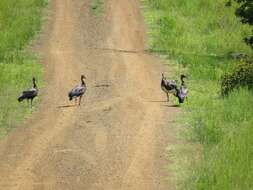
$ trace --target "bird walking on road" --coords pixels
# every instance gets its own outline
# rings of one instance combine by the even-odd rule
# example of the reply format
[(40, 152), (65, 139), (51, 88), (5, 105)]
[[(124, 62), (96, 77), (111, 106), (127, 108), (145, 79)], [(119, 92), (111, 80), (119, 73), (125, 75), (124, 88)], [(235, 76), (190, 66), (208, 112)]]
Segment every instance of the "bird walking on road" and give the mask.
[(161, 89), (166, 93), (167, 97), (167, 101), (169, 102), (169, 98), (170, 94), (171, 94), (175, 95), (177, 92), (177, 85), (175, 80), (167, 80), (163, 73), (162, 74), (161, 85)]
[(38, 88), (36, 84), (36, 80), (33, 76), (32, 80), (33, 84), (33, 87), (30, 89), (22, 92), (22, 94), (18, 99), (19, 102), (22, 102), (25, 98), (28, 102), (30, 99), (31, 104), (30, 105), (32, 109), (32, 104), (33, 100), (37, 95), (38, 97)]
[(83, 75), (81, 75), (81, 84), (75, 87), (69, 92), (68, 96), (70, 101), (74, 98), (75, 99), (75, 103), (76, 103), (78, 96), (79, 98), (79, 106), (81, 105), (81, 101), (82, 97), (86, 91), (87, 89), (86, 83), (85, 83), (84, 79), (85, 79), (87, 78)]

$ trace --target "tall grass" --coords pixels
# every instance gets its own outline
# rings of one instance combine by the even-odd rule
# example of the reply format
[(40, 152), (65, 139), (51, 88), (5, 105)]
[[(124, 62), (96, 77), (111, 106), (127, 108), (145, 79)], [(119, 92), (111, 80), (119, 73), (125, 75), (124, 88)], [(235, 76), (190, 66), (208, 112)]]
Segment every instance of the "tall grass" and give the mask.
[(152, 51), (165, 52), (170, 54), (171, 58), (175, 57), (178, 62), (183, 65), (188, 65), (195, 79), (218, 79), (224, 70), (230, 64), (229, 54), (233, 52), (245, 52), (250, 53), (250, 49), (246, 44), (242, 42), (243, 37), (250, 33), (250, 29), (246, 26), (243, 26), (235, 16), (233, 8), (225, 8), (224, 4), (225, 0), (193, 0), (189, 1), (181, 0), (176, 1), (168, 0), (142, 0), (148, 5), (146, 19), (150, 27), (150, 43)]
[[(233, 92), (228, 98), (224, 99), (217, 98), (208, 102), (203, 96), (193, 97), (187, 109), (191, 111), (190, 113), (186, 113), (188, 125), (192, 132), (190, 138), (201, 143), (203, 147), (202, 158), (192, 172), (193, 176), (188, 176), (188, 180), (183, 189), (216, 189), (229, 190), (238, 189), (247, 190), (253, 188), (253, 174), (252, 170), (253, 164), (253, 149), (252, 132), (253, 120), (252, 116), (253, 110), (253, 93), (244, 88)], [(199, 107), (201, 103), (203, 107)]]
[(38, 64), (36, 58), (25, 51), (25, 49), (40, 29), (41, 26), (42, 16), (41, 16), (43, 8), (47, 4), (47, 0), (1, 0), (0, 3), (0, 72), (0, 137), (4, 135), (26, 115), (29, 111), (25, 105), (19, 105), (17, 102), (17, 97), (23, 89), (31, 86), (31, 79), (34, 75), (40, 82), (42, 77), (42, 66)]
[(250, 33), (250, 27), (241, 24), (234, 14), (236, 4), (229, 8), (224, 7), (226, 0), (193, 0), (189, 1), (181, 0), (142, 0), (146, 6), (144, 14), (149, 27), (150, 43), (151, 51), (169, 55), (169, 59), (174, 61), (177, 65), (175, 72), (175, 77), (184, 71), (189, 77), (187, 84), (190, 90), (189, 97), (189, 102), (182, 107), (183, 111), (183, 119), (179, 119), (182, 127), (187, 127), (187, 139), (202, 145), (201, 154), (199, 159), (187, 174), (188, 175), (179, 185), (182, 189), (201, 190), (246, 190), (253, 189), (253, 151), (253, 135), (252, 131), (253, 121), (253, 93), (244, 88), (233, 92), (228, 98), (220, 98), (220, 91), (219, 80), (222, 75), (233, 68), (237, 61), (231, 58), (231, 53), (246, 53), (252, 55), (251, 49), (241, 40)]

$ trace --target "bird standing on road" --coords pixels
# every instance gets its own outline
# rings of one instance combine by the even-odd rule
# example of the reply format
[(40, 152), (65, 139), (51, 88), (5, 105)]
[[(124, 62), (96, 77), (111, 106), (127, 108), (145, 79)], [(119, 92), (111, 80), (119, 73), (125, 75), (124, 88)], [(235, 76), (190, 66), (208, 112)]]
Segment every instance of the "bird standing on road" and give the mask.
[(28, 102), (30, 99), (31, 103), (31, 107), (32, 109), (32, 104), (33, 100), (38, 94), (38, 88), (36, 84), (36, 80), (33, 76), (32, 83), (33, 81), (33, 87), (30, 89), (22, 92), (22, 94), (18, 99), (19, 102), (21, 102), (25, 99), (27, 99)]
[(167, 97), (167, 101), (169, 102), (169, 95), (171, 94), (175, 95), (177, 92), (176, 88), (177, 89), (176, 81), (174, 80), (167, 80), (163, 73), (162, 74), (161, 85), (161, 89), (166, 93)]
[(84, 80), (85, 79), (87, 78), (83, 75), (81, 75), (81, 84), (77, 86), (70, 91), (68, 95), (69, 97), (70, 102), (73, 98), (75, 99), (75, 103), (76, 103), (78, 96), (79, 98), (79, 105), (80, 107), (82, 97), (86, 91), (87, 89), (86, 84)]

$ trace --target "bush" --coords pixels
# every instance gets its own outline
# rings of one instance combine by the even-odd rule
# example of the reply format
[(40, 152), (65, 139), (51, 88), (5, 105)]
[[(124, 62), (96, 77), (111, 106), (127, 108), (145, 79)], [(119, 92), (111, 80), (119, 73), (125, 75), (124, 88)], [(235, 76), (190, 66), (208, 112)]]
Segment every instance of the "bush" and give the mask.
[(227, 96), (230, 92), (236, 88), (242, 87), (246, 87), (252, 90), (253, 88), (253, 62), (251, 61), (247, 61), (245, 62), (240, 64), (236, 66), (236, 67), (231, 73), (227, 74), (224, 75), (221, 82), (221, 92), (223, 96)]

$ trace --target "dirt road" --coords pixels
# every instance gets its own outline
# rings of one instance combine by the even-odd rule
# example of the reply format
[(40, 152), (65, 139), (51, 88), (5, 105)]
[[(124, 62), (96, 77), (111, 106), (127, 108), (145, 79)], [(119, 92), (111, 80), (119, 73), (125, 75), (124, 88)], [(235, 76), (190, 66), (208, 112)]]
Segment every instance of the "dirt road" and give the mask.
[[(165, 149), (169, 143), (174, 143), (173, 131), (169, 124), (177, 108), (167, 107), (159, 85), (161, 72), (164, 68), (158, 59), (142, 53), (145, 48), (145, 28), (138, 0), (106, 0), (104, 15), (96, 16), (91, 12), (90, 0), (51, 0), (49, 18), (41, 37), (35, 48), (40, 55), (45, 66), (45, 75), (46, 81), (45, 88), (41, 90), (42, 102), (38, 111), (21, 126), (0, 141), (0, 189), (7, 190), (85, 190), (169, 190), (174, 188), (173, 183), (167, 183), (165, 179), (168, 175), (166, 168), (168, 161), (166, 160)], [(88, 90), (81, 107), (71, 106), (67, 98), (67, 92), (75, 85), (79, 83), (80, 74), (85, 74), (87, 78)]]

